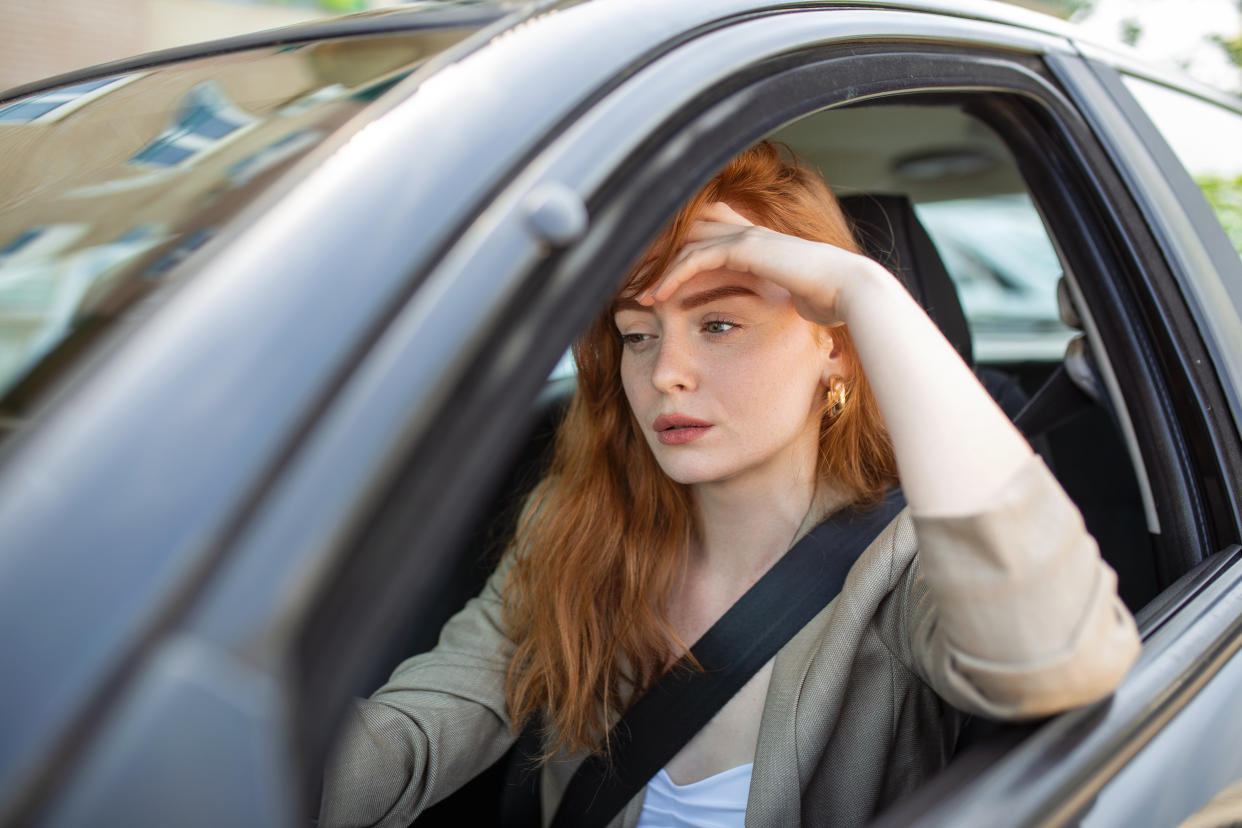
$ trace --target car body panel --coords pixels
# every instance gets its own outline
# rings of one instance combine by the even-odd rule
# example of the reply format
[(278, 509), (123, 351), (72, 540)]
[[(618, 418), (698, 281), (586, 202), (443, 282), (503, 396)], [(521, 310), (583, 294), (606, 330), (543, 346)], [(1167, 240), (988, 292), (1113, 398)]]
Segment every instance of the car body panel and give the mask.
[[(703, 100), (703, 92), (847, 42), (882, 48), (970, 49), (1067, 65), (1067, 87), (1112, 147), (1177, 263), (1237, 416), (1242, 370), (1230, 345), (1240, 336), (1237, 287), (1167, 182), (1078, 55), (1069, 27), (979, 3), (599, 2), (486, 6), (470, 13), (488, 27), (415, 72), (315, 148), (183, 266), (184, 284), (65, 389), (0, 465), (0, 626), (32, 632), (0, 644), (0, 661), (22, 666), (3, 681), (5, 745), (0, 754), (0, 822), (166, 824), (172, 807), (219, 825), (296, 822), (328, 732), (319, 704), (335, 710), (370, 650), (339, 654), (340, 686), (302, 687), (308, 623), (357, 631), (321, 604), (341, 573), (375, 560), (393, 566), (350, 577), (424, 586), (376, 596), (375, 619), (432, 590), (453, 543), (480, 508), (476, 488), (489, 486), (516, 439), (488, 422), (523, 423), (506, 398), (526, 407), (575, 326), (613, 290), (609, 279), (566, 276), (623, 213), (609, 202), (637, 157), (688, 122), (700, 141), (750, 102), (742, 95)], [(1039, 823), (1082, 811), (1094, 820), (1113, 820), (1110, 783), (1140, 788), (1160, 768), (1158, 740), (1198, 732), (1217, 695), (1237, 685), (1239, 575), (1218, 558), (1215, 581), (1197, 583), (1152, 636), (1142, 663), (1112, 701), (1057, 719), (951, 795), (933, 787), (915, 814), (927, 824), (987, 824), (999, 815)], [(191, 55), (231, 53), (263, 44), (400, 30), (418, 15), (397, 13), (136, 59), (107, 71), (153, 70)], [(592, 209), (582, 247), (549, 239), (530, 218), (547, 194)], [(397, 492), (410, 493), (410, 510), (427, 509), (427, 534), (414, 542), (371, 520)], [(181, 761), (200, 763), (196, 783), (151, 800), (149, 782)], [(217, 735), (220, 752), (187, 758), (180, 728)], [(806, 101), (866, 100), (865, 72), (856, 88), (808, 90)], [(964, 63), (958, 91), (989, 89)], [(1202, 799), (1206, 783), (1176, 800), (1183, 814)], [(1239, 771), (1223, 762), (1211, 782)], [(1218, 452), (1220, 468), (1231, 469), (1227, 445)], [(414, 490), (393, 482), (412, 473)], [(462, 444), (436, 445), (448, 433)]]
[[(1174, 791), (1160, 781), (1171, 761), (1183, 761), (1184, 754), (1163, 754), (1163, 746), (1202, 733), (1203, 716), (1210, 707), (1197, 707), (1204, 684), (1236, 689), (1233, 669), (1220, 673), (1222, 666), (1237, 664), (1235, 655), (1242, 642), (1238, 609), (1242, 551), (1236, 546), (1222, 552), (1169, 590), (1183, 597), (1175, 611), (1143, 623), (1144, 650), (1132, 672), (1110, 698), (1046, 722), (1018, 746), (965, 781), (953, 778), (953, 771), (881, 817), (876, 826), (1021, 825), (1057, 825), (1085, 817), (1095, 825), (1132, 825), (1135, 813), (1163, 813), (1175, 817), (1171, 821), (1156, 820), (1150, 824), (1172, 824), (1192, 814), (1228, 781), (1237, 777), (1234, 760), (1209, 770), (1202, 781)], [(1230, 718), (1220, 721), (1221, 729), (1200, 745), (1210, 753), (1235, 744), (1238, 733)], [(1116, 777), (1132, 797), (1123, 808), (1096, 807)], [(1144, 764), (1127, 766), (1135, 756), (1145, 756)]]
[[(118, 673), (137, 650), (118, 643), (144, 640), (215, 564), (227, 536), (306, 422), (399, 297), (484, 198), (559, 124), (634, 69), (677, 43), (672, 34), (704, 18), (697, 6), (659, 17), (628, 6), (624, 15), (636, 23), (617, 36), (616, 6), (588, 4), (569, 7), (443, 67), (424, 67), (394, 90), (372, 120), (356, 119), (287, 173), (288, 184), (232, 222), (209, 251), (214, 254), (150, 322), (141, 327), (11, 452), (0, 474), (0, 524), (7, 526), (11, 551), (1, 560), (4, 615), (49, 632), (43, 639), (45, 679), (29, 671), (21, 682), (23, 718), (13, 728), (10, 759), (38, 755), (30, 741), (47, 720), (67, 721), (68, 710), (84, 701), (82, 690)], [(67, 627), (56, 608), (41, 600), (49, 572), (73, 572), (75, 561), (116, 555), (109, 579), (66, 580), (60, 587), (64, 601), (84, 609), (85, 628)], [(459, 141), (459, 134), (488, 136), (491, 121), (507, 123), (505, 138), (479, 147)], [(1031, 49), (1033, 34), (992, 32)], [(124, 583), (132, 599), (122, 606), (111, 599), (117, 583)], [(867, 31), (865, 21), (856, 17), (856, 29), (831, 27), (838, 37)], [(396, 217), (415, 233), (378, 232)], [(368, 274), (365, 283), (342, 280), (341, 270)], [(159, 463), (134, 463), (134, 444)], [(72, 503), (77, 511), (72, 525), (60, 519)], [(48, 485), (29, 486), (32, 467)], [(124, 469), (127, 487), (108, 485)], [(737, 15), (745, 5), (733, 2), (721, 10)], [(918, 16), (906, 20), (904, 32), (918, 30)], [(775, 17), (786, 28), (802, 19)], [(417, 140), (420, 153), (401, 152)], [(504, 74), (504, 87), (489, 80)]]

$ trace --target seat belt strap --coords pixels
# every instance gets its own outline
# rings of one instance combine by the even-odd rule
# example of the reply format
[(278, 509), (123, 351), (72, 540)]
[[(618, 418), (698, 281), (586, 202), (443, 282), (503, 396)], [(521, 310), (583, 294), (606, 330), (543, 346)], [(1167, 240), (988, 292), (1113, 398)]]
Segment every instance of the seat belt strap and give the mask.
[(865, 509), (842, 509), (802, 538), (703, 635), (690, 651), (704, 670), (697, 670), (684, 658), (640, 697), (609, 732), (610, 754), (588, 756), (571, 779), (551, 825), (555, 828), (577, 828), (606, 825), (629, 801), (779, 650), (838, 595), (854, 562), (906, 504), (899, 490), (892, 490), (881, 502)]
[(1029, 439), (1034, 439), (1073, 419), (1096, 404), (1071, 378), (1065, 366), (1061, 363), (1014, 418), (1012, 423)]

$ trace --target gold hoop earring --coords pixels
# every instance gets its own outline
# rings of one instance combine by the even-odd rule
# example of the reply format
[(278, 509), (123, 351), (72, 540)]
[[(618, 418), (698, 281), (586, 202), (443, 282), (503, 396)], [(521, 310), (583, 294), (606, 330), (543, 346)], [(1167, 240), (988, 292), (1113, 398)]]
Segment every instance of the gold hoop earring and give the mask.
[(826, 397), (829, 404), (828, 414), (831, 419), (835, 419), (839, 417), (843, 411), (847, 401), (847, 390), (845, 381), (841, 376), (837, 375), (832, 377), (829, 382), (829, 388)]

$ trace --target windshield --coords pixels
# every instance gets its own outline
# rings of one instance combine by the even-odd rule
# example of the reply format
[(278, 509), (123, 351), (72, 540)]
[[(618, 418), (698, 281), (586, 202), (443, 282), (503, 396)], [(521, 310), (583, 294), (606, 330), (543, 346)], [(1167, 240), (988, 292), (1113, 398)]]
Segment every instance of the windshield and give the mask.
[(142, 306), (139, 301), (175, 281), (181, 265), (293, 164), (376, 98), (430, 58), (475, 31), (474, 27), (452, 27), (277, 46), (199, 59), (76, 83), (0, 103), (0, 440), (24, 424), (42, 390), (89, 354), (100, 336)]

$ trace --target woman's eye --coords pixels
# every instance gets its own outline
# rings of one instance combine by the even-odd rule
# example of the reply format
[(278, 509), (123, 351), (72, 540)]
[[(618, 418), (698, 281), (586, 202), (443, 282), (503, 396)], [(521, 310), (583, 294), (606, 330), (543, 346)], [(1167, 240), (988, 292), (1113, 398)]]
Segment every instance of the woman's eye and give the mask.
[(622, 345), (638, 345), (650, 339), (652, 335), (641, 333), (623, 333), (621, 336)]
[(720, 334), (725, 333), (738, 326), (736, 324), (722, 320), (712, 320), (704, 323), (704, 330), (709, 333), (714, 334)]

